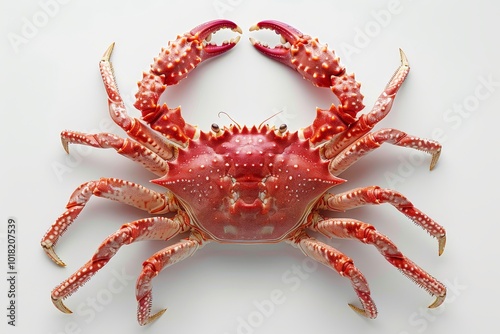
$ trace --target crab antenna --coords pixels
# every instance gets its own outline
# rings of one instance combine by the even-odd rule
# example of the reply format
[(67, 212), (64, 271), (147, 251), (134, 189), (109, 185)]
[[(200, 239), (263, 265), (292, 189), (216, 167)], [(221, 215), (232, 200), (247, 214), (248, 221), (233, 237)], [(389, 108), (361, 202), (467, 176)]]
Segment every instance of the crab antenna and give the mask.
[(282, 110), (272, 115), (260, 123), (258, 127), (260, 129), (263, 125), (266, 122), (280, 114), (284, 112), (284, 110)]
[(237, 129), (241, 129), (241, 126), (227, 113), (222, 111), (218, 113), (218, 117), (221, 118), (221, 114), (225, 115), (227, 117), (233, 122), (235, 123), (235, 125), (239, 128)]

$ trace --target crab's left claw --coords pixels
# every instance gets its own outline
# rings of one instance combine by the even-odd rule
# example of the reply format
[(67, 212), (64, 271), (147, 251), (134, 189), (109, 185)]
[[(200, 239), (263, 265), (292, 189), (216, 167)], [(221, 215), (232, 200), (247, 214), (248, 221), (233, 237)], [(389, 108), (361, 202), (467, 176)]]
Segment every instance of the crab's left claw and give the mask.
[(202, 61), (212, 57), (217, 56), (230, 50), (238, 43), (240, 37), (238, 36), (222, 43), (221, 45), (217, 45), (210, 42), (213, 34), (222, 29), (229, 29), (240, 34), (242, 33), (241, 28), (232, 21), (220, 19), (206, 22), (192, 29), (189, 33), (191, 40), (196, 40), (197, 43), (202, 45), (201, 49), (202, 53), (201, 55)]
[(138, 84), (139, 90), (135, 96), (137, 101), (133, 105), (141, 111), (143, 120), (149, 124), (153, 129), (161, 133), (171, 141), (181, 146), (186, 146), (188, 141), (194, 137), (197, 129), (185, 122), (181, 115), (180, 108), (170, 108), (165, 104), (159, 104), (160, 97), (165, 90), (167, 86), (175, 85), (188, 76), (188, 74), (204, 61), (224, 53), (232, 49), (239, 42), (239, 36), (230, 39), (219, 44), (211, 43), (212, 34), (222, 29), (228, 29), (238, 33), (243, 32), (234, 22), (219, 19), (204, 23), (179, 36), (168, 44), (154, 60), (149, 72), (143, 74), (143, 78)]
[(172, 85), (176, 84), (183, 79), (195, 68), (202, 62), (206, 60), (222, 54), (232, 49), (239, 42), (239, 35), (223, 42), (219, 45), (211, 42), (212, 35), (221, 30), (228, 29), (238, 33), (242, 32), (241, 28), (232, 21), (219, 19), (201, 24), (191, 30), (183, 35), (177, 36), (176, 40), (171, 41), (166, 48), (163, 48), (158, 57), (154, 59), (149, 75), (161, 78), (160, 82), (165, 85)]

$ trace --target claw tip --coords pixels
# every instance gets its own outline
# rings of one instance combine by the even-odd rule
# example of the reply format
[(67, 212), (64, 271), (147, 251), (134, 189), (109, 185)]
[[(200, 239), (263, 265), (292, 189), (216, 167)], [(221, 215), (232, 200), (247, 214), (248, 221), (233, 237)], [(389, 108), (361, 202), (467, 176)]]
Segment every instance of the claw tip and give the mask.
[(68, 141), (62, 138), (61, 139), (62, 145), (66, 153), (69, 154), (69, 146)]
[(401, 48), (399, 50), (400, 52), (401, 62), (403, 66), (409, 67), (409, 63), (407, 57)]
[(446, 297), (446, 293), (442, 296), (437, 296), (435, 301), (427, 307), (430, 308), (436, 308), (441, 305), (444, 301)]
[(354, 311), (358, 314), (364, 317), (372, 319), (376, 317), (374, 316), (370, 316), (365, 310), (354, 305), (349, 303), (348, 306)]
[(66, 265), (57, 255), (54, 250), (52, 246), (47, 246), (43, 244), (42, 245), (42, 246), (45, 252), (53, 262), (60, 266), (65, 267)]
[(107, 49), (103, 55), (101, 59), (101, 61), (109, 61), (114, 48), (115, 43), (113, 42)]
[(257, 25), (259, 24), (256, 24), (252, 25), (249, 29), (249, 31), (255, 31), (260, 30), (259, 26)]
[(165, 308), (156, 313), (148, 318), (147, 321), (140, 325), (145, 325), (149, 324), (153, 322), (163, 315), (166, 311), (167, 309)]
[(432, 157), (431, 163), (430, 166), (430, 170), (433, 170), (435, 167), (437, 163), (441, 153), (441, 150), (439, 150), (439, 151), (433, 154)]
[(439, 256), (441, 256), (444, 251), (446, 243), (446, 236), (443, 236), (438, 239), (439, 246), (438, 251)]
[(69, 314), (73, 313), (70, 309), (65, 306), (61, 299), (56, 299), (58, 298), (51, 297), (52, 299), (52, 301), (56, 308), (60, 310), (60, 311), (64, 313)]
[(237, 27), (232, 30), (240, 34), (244, 34), (243, 33), (242, 29), (238, 26), (235, 26)]

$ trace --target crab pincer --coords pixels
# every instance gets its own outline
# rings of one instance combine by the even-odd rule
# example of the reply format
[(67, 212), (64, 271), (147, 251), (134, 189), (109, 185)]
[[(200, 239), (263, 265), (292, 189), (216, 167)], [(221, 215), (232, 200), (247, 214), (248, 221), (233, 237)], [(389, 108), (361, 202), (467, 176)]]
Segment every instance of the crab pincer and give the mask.
[(158, 131), (164, 133), (167, 137), (181, 146), (194, 136), (195, 128), (185, 123), (180, 114), (180, 108), (169, 109), (166, 104), (161, 105), (157, 103), (167, 86), (174, 85), (183, 79), (202, 62), (231, 50), (239, 42), (239, 36), (223, 42), (219, 45), (211, 42), (212, 35), (222, 29), (229, 29), (238, 33), (242, 33), (242, 29), (232, 21), (219, 19), (201, 24), (184, 34), (179, 36), (173, 41), (169, 42), (168, 46), (162, 49), (160, 53), (154, 60), (149, 72), (145, 72), (142, 79), (138, 84), (139, 89), (134, 106), (142, 112), (142, 119)]
[(280, 35), (282, 44), (272, 47), (267, 46), (252, 38), (250, 39), (255, 48), (264, 55), (282, 63), (296, 70), (315, 85), (321, 87), (331, 87), (331, 76), (339, 76), (345, 73), (345, 68), (340, 65), (339, 59), (334, 52), (328, 49), (326, 45), (321, 45), (318, 40), (304, 34), (297, 29), (285, 23), (273, 20), (266, 20), (258, 23), (250, 28), (250, 31), (265, 29), (271, 30)]
[[(250, 40), (257, 51), (270, 58), (286, 65), (300, 73), (303, 77), (317, 87), (329, 87), (339, 100), (339, 106), (332, 105), (331, 110), (320, 110), (327, 114), (327, 118), (334, 120), (329, 131), (321, 130), (322, 135), (312, 138), (312, 142), (320, 142), (324, 139), (329, 139), (334, 135), (343, 131), (356, 120), (356, 114), (364, 108), (363, 101), (363, 96), (360, 91), (360, 84), (355, 79), (354, 74), (348, 74), (333, 50), (330, 50), (326, 44), (321, 44), (318, 39), (302, 33), (297, 29), (287, 24), (274, 20), (264, 20), (251, 27), (250, 31), (265, 29), (271, 30), (281, 36), (281, 44), (273, 47), (267, 46), (252, 38)], [(313, 132), (319, 133), (316, 128)]]

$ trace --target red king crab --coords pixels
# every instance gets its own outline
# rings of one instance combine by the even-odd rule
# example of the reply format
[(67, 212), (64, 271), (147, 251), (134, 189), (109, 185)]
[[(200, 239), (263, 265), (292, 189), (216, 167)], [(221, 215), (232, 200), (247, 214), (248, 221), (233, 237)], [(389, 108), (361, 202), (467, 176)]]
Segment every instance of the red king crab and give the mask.
[(406, 56), (400, 51), (401, 63), (370, 112), (356, 116), (364, 108), (360, 85), (352, 74), (348, 74), (333, 52), (313, 38), (286, 24), (276, 21), (261, 21), (249, 30), (269, 29), (282, 36), (282, 45), (269, 47), (251, 39), (254, 46), (259, 52), (291, 67), (317, 87), (329, 87), (340, 102), (326, 110), (318, 109), (313, 124), (292, 133), (284, 124), (277, 128), (265, 124), (251, 127), (233, 125), (223, 128), (214, 123), (208, 133), (183, 121), (180, 108), (171, 108), (158, 102), (167, 86), (175, 85), (203, 61), (226, 52), (235, 46), (240, 37), (218, 44), (210, 43), (211, 35), (221, 29), (243, 32), (235, 23), (225, 20), (215, 20), (201, 25), (170, 42), (161, 52), (138, 85), (135, 107), (142, 112), (142, 121), (128, 115), (116, 84), (110, 60), (113, 44), (105, 53), (100, 63), (100, 70), (107, 94), (110, 116), (131, 138), (123, 138), (111, 133), (89, 134), (63, 130), (61, 137), (66, 152), (69, 143), (114, 149), (120, 154), (140, 164), (159, 177), (151, 181), (166, 188), (163, 192), (153, 191), (135, 183), (114, 178), (103, 178), (82, 184), (72, 194), (64, 212), (50, 228), (41, 241), (42, 248), (55, 263), (65, 266), (53, 249), (60, 237), (77, 217), (92, 196), (102, 197), (130, 205), (148, 212), (153, 216), (127, 223), (104, 240), (90, 260), (52, 291), (52, 301), (60, 311), (71, 313), (62, 301), (84, 284), (112, 258), (121, 246), (142, 240), (168, 240), (180, 233), (188, 233), (186, 238), (161, 250), (145, 261), (136, 285), (136, 298), (138, 302), (138, 322), (144, 326), (164, 314), (164, 309), (151, 315), (152, 295), (152, 279), (163, 269), (194, 254), (197, 250), (209, 242), (251, 244), (286, 242), (298, 248), (307, 256), (331, 268), (349, 280), (360, 301), (360, 305), (348, 304), (354, 311), (369, 318), (376, 318), (377, 312), (366, 280), (350, 258), (334, 248), (308, 235), (308, 230), (320, 232), (328, 237), (355, 239), (363, 243), (373, 245), (389, 263), (436, 298), (429, 308), (437, 307), (445, 300), (445, 286), (401, 253), (392, 241), (369, 224), (355, 219), (326, 217), (325, 211), (341, 212), (365, 205), (388, 203), (438, 240), (440, 255), (445, 247), (445, 229), (412, 205), (406, 197), (396, 191), (373, 186), (337, 193), (327, 192), (333, 187), (346, 181), (337, 176), (365, 155), (386, 143), (424, 151), (432, 155), (431, 169), (436, 165), (441, 149), (440, 143), (410, 135), (395, 129), (370, 130), (389, 113), (397, 92), (408, 74), (409, 66)]

